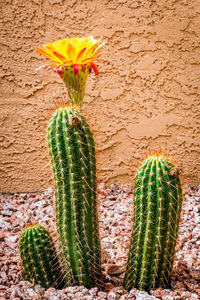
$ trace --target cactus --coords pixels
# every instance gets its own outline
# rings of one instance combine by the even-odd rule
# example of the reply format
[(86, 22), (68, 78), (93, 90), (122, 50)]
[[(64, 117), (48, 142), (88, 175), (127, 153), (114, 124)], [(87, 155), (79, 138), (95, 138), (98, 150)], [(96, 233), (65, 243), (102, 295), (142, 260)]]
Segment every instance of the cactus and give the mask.
[[(37, 48), (36, 51), (49, 59), (41, 66), (37, 70), (43, 69), (47, 70), (51, 69), (58, 74), (63, 80), (67, 88), (69, 99), (72, 107), (59, 108), (53, 115), (50, 121), (48, 129), (48, 142), (55, 184), (55, 197), (56, 219), (59, 243), (59, 249), (65, 285), (83, 285), (87, 287), (97, 286), (101, 287), (101, 274), (100, 263), (101, 259), (98, 223), (96, 195), (96, 171), (95, 148), (94, 141), (89, 126), (84, 118), (75, 108), (80, 109), (83, 101), (84, 93), (88, 74), (93, 70), (97, 76), (99, 72), (95, 62), (100, 60), (99, 56), (102, 52), (102, 48), (104, 44), (100, 39), (96, 40), (91, 36), (87, 38), (76, 38), (59, 40), (52, 43), (42, 44), (43, 48)], [(60, 267), (54, 268), (58, 263), (57, 257), (53, 255), (55, 251), (52, 241), (48, 233), (39, 224), (28, 228), (22, 233), (20, 244), (20, 251), (22, 263), (27, 279), (40, 284), (47, 288), (50, 285), (56, 286), (56, 279), (62, 277)]]
[(83, 116), (74, 107), (64, 107), (57, 110), (53, 115), (50, 121), (48, 129), (48, 144), (55, 184), (55, 198), (56, 218), (59, 241), (60, 256), (65, 276), (65, 281), (66, 285), (83, 285), (88, 287), (100, 285), (100, 245), (98, 233), (98, 225), (96, 195), (96, 172), (95, 149), (93, 137), (88, 124)]
[(136, 178), (134, 197), (134, 223), (129, 251), (127, 266), (124, 281), (124, 287), (128, 290), (134, 287), (139, 289), (148, 291), (153, 288), (161, 287), (168, 288), (170, 285), (170, 278), (173, 265), (175, 248), (177, 238), (182, 202), (182, 192), (180, 180), (173, 164), (165, 157), (161, 155), (153, 155), (146, 159), (138, 171)]
[(35, 284), (39, 284), (44, 287), (48, 288), (52, 286), (56, 288), (61, 288), (64, 286), (63, 275), (59, 263), (55, 248), (51, 237), (48, 231), (43, 227), (39, 225), (35, 225), (27, 227), (22, 233), (19, 244), (20, 255), (21, 259), (22, 266), (25, 274), (26, 279), (30, 281)]

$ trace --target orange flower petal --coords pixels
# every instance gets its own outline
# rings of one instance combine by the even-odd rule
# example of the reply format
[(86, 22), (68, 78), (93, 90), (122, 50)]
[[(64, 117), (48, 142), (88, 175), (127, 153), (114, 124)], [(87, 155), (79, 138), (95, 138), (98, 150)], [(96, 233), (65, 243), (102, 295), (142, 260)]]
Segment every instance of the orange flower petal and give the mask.
[(86, 51), (87, 47), (86, 47), (81, 50), (80, 51), (77, 56), (76, 60), (78, 61), (82, 58), (85, 51)]
[(53, 54), (62, 61), (66, 61), (66, 58), (62, 55), (56, 51), (54, 51)]
[(71, 59), (74, 63), (75, 61), (75, 59), (74, 59), (76, 56), (76, 50), (75, 46), (71, 43), (70, 42), (67, 46), (66, 51), (68, 54), (69, 59)]
[(37, 48), (36, 50), (38, 53), (43, 55), (47, 57), (48, 58), (52, 57), (52, 55), (50, 54), (42, 48)]
[(42, 66), (46, 66), (54, 68), (61, 67), (67, 68), (69, 66), (74, 66), (74, 71), (78, 73), (80, 69), (80, 66), (82, 66), (82, 70), (85, 70), (86, 65), (91, 65), (96, 74), (98, 74), (98, 69), (94, 62), (95, 61), (105, 61), (96, 58), (101, 55), (103, 51), (102, 48), (104, 44), (101, 41), (101, 39), (96, 40), (91, 36), (87, 38), (81, 38), (65, 39), (56, 41), (52, 43), (48, 42), (42, 45), (44, 48), (37, 48), (38, 53), (43, 55), (49, 59), (46, 64)]

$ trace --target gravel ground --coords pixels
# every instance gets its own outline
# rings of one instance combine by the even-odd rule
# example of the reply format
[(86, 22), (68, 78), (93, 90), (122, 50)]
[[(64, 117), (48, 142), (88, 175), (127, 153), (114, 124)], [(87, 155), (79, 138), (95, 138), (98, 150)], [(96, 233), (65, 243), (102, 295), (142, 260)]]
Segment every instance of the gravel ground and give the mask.
[(47, 299), (51, 300), (74, 299), (107, 299), (112, 300), (116, 299), (149, 300), (161, 299), (166, 300), (200, 299), (200, 198), (200, 186), (196, 188), (192, 188), (185, 186), (184, 190), (185, 200), (183, 205), (182, 218), (174, 268), (171, 290), (163, 289), (157, 289), (150, 294), (133, 289), (128, 293), (121, 287), (124, 274), (130, 238), (132, 223), (133, 196), (131, 187), (126, 185), (117, 186), (113, 184), (107, 189), (105, 184), (101, 183), (98, 187), (99, 214), (100, 220), (100, 230), (102, 249), (102, 267), (107, 283), (104, 291), (101, 291), (97, 288), (87, 289), (82, 286), (78, 287), (68, 287), (62, 290), (57, 290), (50, 288), (46, 290), (38, 285), (34, 286), (29, 282), (23, 280), (18, 251), (18, 241), (20, 233), (23, 227), (30, 223), (38, 223), (50, 229), (55, 236), (55, 220), (53, 206), (53, 190), (49, 189), (42, 193), (37, 193), (6, 195), (0, 195), (0, 300), (11, 299), (15, 300), (26, 299)]

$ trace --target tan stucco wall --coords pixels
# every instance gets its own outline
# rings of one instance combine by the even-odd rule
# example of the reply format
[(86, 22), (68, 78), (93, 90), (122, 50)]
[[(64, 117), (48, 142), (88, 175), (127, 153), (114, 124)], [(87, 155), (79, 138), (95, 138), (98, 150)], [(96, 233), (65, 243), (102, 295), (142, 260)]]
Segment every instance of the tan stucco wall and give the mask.
[(0, 45), (1, 60), (0, 85), (0, 191), (6, 192), (42, 190), (52, 184), (51, 172), (49, 164), (45, 139), (47, 121), (56, 102), (65, 100), (67, 96), (64, 85), (57, 74), (49, 73), (44, 76), (34, 70), (40, 65), (40, 57), (34, 50), (44, 42), (68, 37), (92, 35), (97, 38), (101, 36), (107, 41), (104, 57), (113, 63), (109, 65), (99, 63), (100, 76), (91, 75), (86, 88), (85, 103), (82, 110), (92, 127), (96, 139), (98, 168), (98, 179), (105, 182), (122, 183), (132, 183), (135, 168), (147, 152), (160, 148), (173, 156), (175, 160), (182, 165), (185, 182), (196, 185), (200, 180), (199, 118), (200, 74), (200, 2), (196, 0), (144, 0), (140, 1), (132, 0), (92, 0), (79, 1), (45, 0), (10, 0), (1, 2)]

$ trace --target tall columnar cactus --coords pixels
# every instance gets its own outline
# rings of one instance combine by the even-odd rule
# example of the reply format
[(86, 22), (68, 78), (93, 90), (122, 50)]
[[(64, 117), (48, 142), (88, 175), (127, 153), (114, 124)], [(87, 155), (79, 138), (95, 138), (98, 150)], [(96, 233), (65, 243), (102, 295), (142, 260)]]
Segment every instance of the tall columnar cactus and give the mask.
[(76, 38), (59, 40), (52, 43), (42, 44), (43, 48), (37, 48), (37, 52), (49, 59), (37, 69), (52, 69), (60, 75), (64, 82), (68, 91), (69, 101), (72, 106), (58, 109), (54, 114), (50, 121), (48, 129), (48, 142), (55, 184), (55, 193), (56, 219), (58, 232), (60, 255), (65, 277), (65, 285), (83, 285), (89, 287), (101, 284), (100, 259), (100, 244), (99, 240), (96, 195), (96, 172), (95, 149), (93, 137), (89, 127), (86, 121), (78, 111), (82, 104), (87, 78), (92, 69), (98, 76), (98, 69), (95, 62), (100, 60), (99, 56), (102, 52), (103, 42), (102, 44), (101, 39), (95, 40), (92, 36), (85, 38)]
[(174, 257), (175, 247), (177, 238), (182, 202), (182, 192), (180, 180), (173, 164), (164, 156), (149, 156), (143, 163), (139, 169), (136, 178), (134, 197), (134, 223), (125, 276), (124, 283), (124, 287), (128, 290), (134, 287), (139, 289), (148, 291), (153, 288), (162, 287), (166, 288), (170, 286), (170, 280)]
[(55, 183), (55, 194), (56, 218), (60, 247), (60, 254), (65, 276), (66, 285), (83, 285), (87, 287), (95, 286), (100, 284), (100, 245), (98, 231), (98, 225), (96, 195), (96, 171), (95, 150), (94, 141), (89, 126), (84, 118), (75, 108), (69, 107), (64, 107), (57, 110), (53, 115), (50, 121), (48, 129), (48, 143)]
[(52, 239), (48, 231), (43, 227), (39, 225), (34, 225), (28, 227), (22, 232), (20, 240), (20, 253), (21, 261), (25, 275), (26, 279), (36, 284), (40, 284), (42, 286), (47, 288), (52, 286), (58, 288), (62, 288), (64, 285), (63, 275), (60, 267), (58, 258), (56, 254), (56, 250), (53, 243)]

